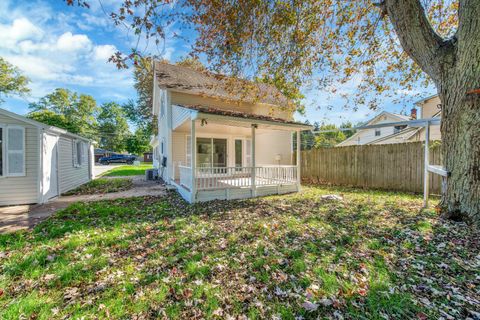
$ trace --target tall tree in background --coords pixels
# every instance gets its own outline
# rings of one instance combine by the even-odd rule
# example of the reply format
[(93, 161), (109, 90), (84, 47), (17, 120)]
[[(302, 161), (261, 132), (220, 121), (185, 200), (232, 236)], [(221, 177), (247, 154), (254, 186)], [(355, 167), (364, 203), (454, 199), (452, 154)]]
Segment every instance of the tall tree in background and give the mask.
[(98, 109), (95, 99), (91, 96), (83, 94), (79, 94), (63, 88), (57, 88), (54, 92), (43, 97), (37, 102), (28, 104), (31, 111), (27, 116), (32, 119), (40, 121), (47, 124), (57, 126), (85, 137), (95, 139), (96, 137), (96, 128), (97, 122), (95, 116)]
[(125, 147), (127, 151), (131, 154), (140, 155), (147, 151), (151, 150), (150, 139), (151, 129), (147, 127), (143, 126), (138, 126), (134, 133), (128, 136), (125, 142), (126, 146)]
[(110, 102), (102, 105), (98, 117), (98, 128), (99, 146), (105, 149), (120, 152), (126, 150), (126, 140), (130, 134), (129, 128), (124, 111), (120, 105), (114, 102)]
[[(177, 21), (194, 26), (198, 35), (194, 47), (195, 54), (204, 54), (213, 69), (229, 72), (233, 75), (260, 76), (267, 75), (273, 78), (278, 74), (282, 75), (285, 84), (292, 83), (299, 87), (315, 78), (319, 89), (345, 97), (356, 109), (360, 104), (376, 109), (380, 99), (398, 93), (410, 93), (421, 84), (435, 84), (442, 104), (442, 118), (443, 156), (446, 168), (450, 173), (442, 199), (442, 209), (445, 217), (475, 221), (480, 224), (480, 143), (480, 22), (480, 0), (368, 0), (346, 1), (314, 0), (263, 1), (251, 0), (214, 1), (198, 0), (178, 0), (174, 6), (170, 0), (152, 0), (136, 1), (124, 0), (117, 11), (110, 15), (118, 25), (129, 26), (139, 35), (148, 39), (155, 38), (156, 44), (170, 34), (165, 30)], [(129, 58), (137, 59), (139, 53), (135, 50), (129, 55), (115, 54), (111, 59), (122, 67)], [(358, 85), (355, 94), (338, 93), (338, 83), (349, 82)], [(70, 1), (66, 3), (85, 5), (86, 1)]]
[(29, 93), (30, 93), (30, 89), (28, 87), (29, 79), (21, 73), (19, 69), (9, 63), (4, 59), (0, 56), (0, 103), (4, 103), (4, 97), (8, 97), (13, 95), (24, 96)]
[(326, 124), (322, 123), (319, 128), (320, 131), (325, 130), (333, 130), (330, 132), (326, 132), (317, 134), (315, 138), (315, 148), (324, 147), (333, 147), (346, 139), (346, 135), (341, 131), (337, 129), (339, 129), (336, 125), (332, 124)]
[[(348, 121), (343, 123), (340, 126), (341, 129), (344, 129), (356, 127), (351, 123), (353, 122)], [(343, 131), (343, 132), (345, 136), (345, 140), (346, 139), (350, 137), (357, 132), (355, 131), (357, 130), (347, 130)]]

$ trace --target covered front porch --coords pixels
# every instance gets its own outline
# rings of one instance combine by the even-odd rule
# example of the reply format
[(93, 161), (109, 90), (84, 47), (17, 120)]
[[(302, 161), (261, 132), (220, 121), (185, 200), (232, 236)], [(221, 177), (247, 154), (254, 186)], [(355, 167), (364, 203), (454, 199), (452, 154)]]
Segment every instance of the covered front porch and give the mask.
[(306, 125), (278, 120), (270, 120), (213, 113), (174, 106), (174, 120), (172, 134), (172, 159), (170, 177), (170, 183), (175, 186), (184, 199), (190, 202), (206, 201), (217, 199), (237, 199), (276, 194), (295, 192), (300, 189), (300, 169), (298, 165), (300, 161), (300, 135), (297, 133), (296, 153), (294, 153), (293, 133), (310, 128)]

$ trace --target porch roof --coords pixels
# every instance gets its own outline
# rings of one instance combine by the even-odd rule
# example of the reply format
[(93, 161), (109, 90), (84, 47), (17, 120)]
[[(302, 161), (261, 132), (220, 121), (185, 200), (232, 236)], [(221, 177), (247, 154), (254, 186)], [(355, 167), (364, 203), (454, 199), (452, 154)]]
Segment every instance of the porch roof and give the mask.
[(210, 119), (222, 120), (226, 122), (233, 122), (237, 125), (242, 126), (242, 122), (244, 125), (259, 124), (269, 127), (282, 127), (284, 130), (288, 128), (291, 130), (311, 130), (312, 126), (299, 122), (286, 120), (284, 119), (268, 116), (236, 111), (225, 110), (199, 105), (177, 105), (181, 107), (196, 111), (196, 118), (200, 118), (203, 116)]

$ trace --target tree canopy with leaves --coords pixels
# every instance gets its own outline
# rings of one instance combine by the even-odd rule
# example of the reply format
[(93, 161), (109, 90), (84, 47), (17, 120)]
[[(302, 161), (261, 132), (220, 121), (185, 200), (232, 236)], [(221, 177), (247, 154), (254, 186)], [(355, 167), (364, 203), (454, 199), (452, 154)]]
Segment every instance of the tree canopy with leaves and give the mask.
[[(480, 162), (480, 51), (480, 2), (476, 0), (360, 0), (356, 1), (304, 0), (273, 1), (239, 0), (225, 1), (183, 0), (173, 3), (168, 0), (147, 0), (137, 1), (123, 0), (118, 11), (112, 12), (111, 17), (116, 23), (132, 28), (136, 34), (158, 42), (172, 35), (166, 31), (174, 22), (185, 28), (194, 28), (197, 34), (192, 50), (195, 55), (205, 55), (211, 68), (227, 73), (249, 77), (270, 77), (277, 85), (294, 83), (298, 88), (310, 83), (319, 89), (340, 95), (352, 102), (353, 108), (363, 104), (376, 109), (384, 97), (402, 93), (413, 94), (420, 84), (434, 84), (442, 104), (442, 127), (444, 164), (449, 174), (442, 199), (444, 216), (480, 222)], [(128, 54), (116, 53), (111, 60), (122, 66), (130, 59), (137, 60), (140, 54), (136, 49)], [(338, 92), (338, 84), (351, 81), (358, 88), (354, 94)], [(88, 1), (70, 1), (66, 3), (85, 5)]]
[(100, 107), (100, 111), (97, 118), (98, 124), (97, 130), (98, 132), (99, 146), (107, 150), (111, 150), (119, 152), (126, 150), (127, 145), (126, 140), (130, 133), (125, 112), (119, 104), (114, 102), (108, 102), (110, 103), (105, 103)]
[(0, 103), (4, 102), (4, 97), (8, 97), (14, 95), (23, 96), (29, 93), (31, 91), (28, 87), (29, 79), (21, 73), (21, 71), (16, 67), (7, 62), (7, 61), (0, 56)]
[(39, 102), (35, 102), (28, 104), (31, 111), (28, 117), (41, 121), (50, 125), (59, 126), (69, 131), (86, 137), (95, 139), (96, 135), (96, 127), (97, 123), (95, 115), (98, 109), (95, 99), (91, 96), (83, 94), (79, 94), (63, 88), (57, 88), (51, 93), (39, 99)]

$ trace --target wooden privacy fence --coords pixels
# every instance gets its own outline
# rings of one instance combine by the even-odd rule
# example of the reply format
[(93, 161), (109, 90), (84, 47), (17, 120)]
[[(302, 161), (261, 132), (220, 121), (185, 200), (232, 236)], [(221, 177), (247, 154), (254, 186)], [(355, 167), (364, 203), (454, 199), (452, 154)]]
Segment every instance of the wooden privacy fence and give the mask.
[[(360, 187), (412, 192), (423, 192), (424, 153), (423, 142), (378, 145), (367, 145), (303, 150), (301, 156), (301, 170), (302, 180), (313, 183)], [(433, 143), (430, 149), (430, 163), (440, 165), (442, 164), (441, 148), (439, 143)], [(441, 194), (441, 176), (430, 174), (430, 194)]]

